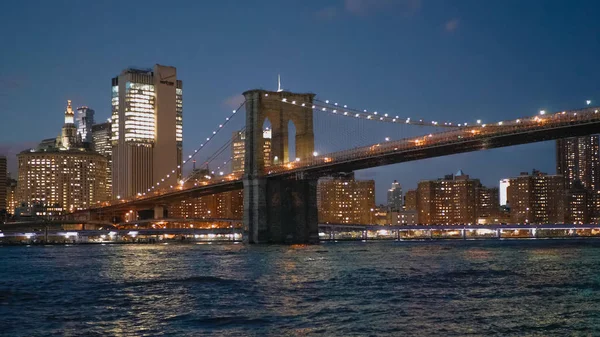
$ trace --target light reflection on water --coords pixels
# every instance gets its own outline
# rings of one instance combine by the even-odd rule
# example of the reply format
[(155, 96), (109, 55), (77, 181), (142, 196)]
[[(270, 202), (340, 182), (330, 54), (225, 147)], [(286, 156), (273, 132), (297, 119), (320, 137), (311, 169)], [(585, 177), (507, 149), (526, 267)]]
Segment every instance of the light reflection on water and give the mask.
[(185, 336), (213, 335), (226, 336), (253, 335), (267, 336), (298, 335), (346, 336), (381, 335), (563, 335), (567, 334), (600, 335), (600, 240), (538, 240), (534, 241), (493, 241), (332, 243), (313, 246), (280, 246), (210, 245), (133, 245), (18, 247), (0, 247), (0, 336), (44, 336), (53, 334), (71, 336), (115, 335), (119, 336), (160, 335)]

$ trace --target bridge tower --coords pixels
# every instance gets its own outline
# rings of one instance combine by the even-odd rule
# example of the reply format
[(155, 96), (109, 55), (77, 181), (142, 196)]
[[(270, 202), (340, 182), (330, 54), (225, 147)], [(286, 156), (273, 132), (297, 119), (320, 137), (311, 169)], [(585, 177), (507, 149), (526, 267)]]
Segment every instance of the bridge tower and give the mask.
[(289, 154), (288, 134), (288, 125), (290, 120), (296, 127), (295, 145), (295, 157), (302, 159), (312, 156), (314, 151), (313, 113), (312, 106), (314, 94), (306, 93), (294, 93), (283, 91), (250, 90), (245, 92), (246, 124), (244, 176), (244, 240), (249, 243), (309, 243), (318, 241), (318, 226), (316, 196), (317, 179), (301, 177), (287, 178), (266, 178), (265, 173), (263, 126), (266, 119), (270, 120), (272, 130), (271, 154), (274, 164), (287, 162)]

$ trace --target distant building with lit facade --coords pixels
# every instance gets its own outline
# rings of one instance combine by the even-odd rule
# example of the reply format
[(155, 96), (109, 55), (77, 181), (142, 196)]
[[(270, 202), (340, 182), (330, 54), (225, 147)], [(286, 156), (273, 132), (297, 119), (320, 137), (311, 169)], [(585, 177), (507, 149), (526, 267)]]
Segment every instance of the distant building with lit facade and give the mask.
[[(169, 217), (189, 219), (210, 218), (235, 219), (242, 219), (243, 213), (243, 190), (231, 191), (184, 200), (175, 203), (169, 206)], [(185, 183), (183, 188), (188, 188), (209, 183), (215, 176), (206, 168), (194, 169), (189, 178)]]
[(91, 133), (93, 148), (96, 152), (104, 156), (107, 160), (106, 177), (106, 181), (105, 185), (107, 190), (106, 196), (107, 200), (115, 199), (112, 196), (112, 153), (111, 130), (111, 122), (104, 122), (106, 123), (95, 124), (92, 126)]
[(472, 179), (461, 171), (454, 175), (446, 175), (443, 179), (424, 181), (419, 182), (416, 194), (416, 202), (419, 224), (474, 224), (477, 220), (478, 204), (481, 185), (479, 179)]
[(8, 213), (9, 214), (13, 215), (15, 214), (15, 210), (19, 205), (18, 200), (16, 195), (17, 191), (17, 180), (10, 178), (9, 177), (7, 182), (6, 203), (6, 209)]
[(18, 154), (18, 181), (16, 197), (18, 203), (24, 203), (28, 206), (37, 205), (59, 207), (68, 212), (88, 208), (106, 199), (106, 171), (107, 161), (105, 157), (87, 148), (83, 147), (75, 135), (76, 131), (73, 121), (73, 112), (71, 106), (71, 101), (68, 101), (64, 124), (61, 135), (56, 141), (53, 148), (49, 144), (42, 149), (33, 149), (24, 151)]
[(402, 189), (400, 185), (395, 179), (387, 193), (387, 206), (389, 211), (397, 211), (402, 210), (403, 204), (403, 199)]
[[(234, 131), (232, 134), (232, 173), (244, 173), (245, 144), (245, 132), (242, 130), (238, 131)], [(268, 128), (263, 131), (263, 146), (265, 168), (266, 167), (270, 166), (272, 162), (271, 153), (271, 146), (272, 130)]]
[(556, 172), (563, 177), (564, 186), (565, 190), (573, 188), (576, 181), (580, 181), (583, 187), (591, 191), (595, 191), (600, 189), (600, 169), (599, 146), (599, 135), (560, 139), (556, 140)]
[(418, 214), (416, 210), (401, 210), (399, 211), (393, 211), (388, 213), (389, 224), (394, 226), (399, 225), (418, 225)]
[(344, 174), (342, 173), (335, 176), (319, 179), (317, 187), (317, 203), (319, 222), (322, 223), (345, 224), (372, 224), (375, 220), (375, 184), (374, 180), (354, 180), (354, 173)]
[(510, 183), (510, 179), (503, 179), (499, 181), (499, 202), (500, 206), (506, 206), (507, 204), (507, 190)]
[(112, 79), (112, 110), (111, 123), (112, 161), (112, 195), (124, 199), (146, 192), (154, 187), (160, 189), (160, 185), (155, 184), (162, 181), (163, 186), (176, 185), (181, 176), (182, 154), (182, 116), (183, 110), (182, 95), (182, 81), (178, 80), (176, 68), (167, 66), (155, 65), (153, 69), (126, 69), (118, 76)]
[(507, 197), (510, 207), (511, 223), (558, 224), (564, 223), (565, 217), (565, 195), (562, 175), (549, 175), (533, 169), (532, 175), (527, 172), (522, 172), (519, 177), (510, 178), (510, 184), (507, 190)]
[(572, 224), (589, 224), (591, 219), (589, 199), (590, 199), (590, 191), (584, 187), (580, 181), (576, 181), (571, 188), (565, 191), (565, 223)]
[(7, 194), (9, 182), (8, 176), (7, 165), (7, 158), (4, 156), (0, 156), (0, 186), (4, 187), (0, 189), (0, 210), (8, 210), (8, 198)]
[(417, 190), (412, 189), (414, 190), (408, 190), (405, 195), (404, 200), (404, 209), (408, 211), (416, 211), (417, 209)]
[(81, 138), (82, 142), (90, 143), (93, 141), (92, 136), (92, 128), (94, 124), (94, 116), (95, 112), (91, 109), (86, 106), (81, 107), (77, 108), (77, 112), (75, 116), (75, 119), (77, 127), (77, 135)]

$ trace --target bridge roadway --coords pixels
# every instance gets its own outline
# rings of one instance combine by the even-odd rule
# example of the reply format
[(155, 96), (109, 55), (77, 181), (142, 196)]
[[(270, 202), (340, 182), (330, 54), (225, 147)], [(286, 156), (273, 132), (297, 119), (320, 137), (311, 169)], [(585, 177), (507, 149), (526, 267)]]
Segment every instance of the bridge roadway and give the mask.
[[(394, 141), (390, 141), (353, 149), (322, 155), (304, 160), (269, 167), (266, 178), (312, 177), (316, 178), (336, 172), (347, 172), (374, 167), (455, 154), (523, 144), (598, 133), (600, 129), (600, 114), (597, 106), (583, 109), (572, 110), (508, 121), (472, 126), (455, 130)], [(150, 208), (158, 204), (167, 203), (244, 188), (243, 183), (239, 176), (227, 177), (214, 183), (166, 193), (158, 192), (154, 195), (125, 202), (121, 201), (108, 206), (94, 208), (94, 212), (108, 212), (132, 208)]]

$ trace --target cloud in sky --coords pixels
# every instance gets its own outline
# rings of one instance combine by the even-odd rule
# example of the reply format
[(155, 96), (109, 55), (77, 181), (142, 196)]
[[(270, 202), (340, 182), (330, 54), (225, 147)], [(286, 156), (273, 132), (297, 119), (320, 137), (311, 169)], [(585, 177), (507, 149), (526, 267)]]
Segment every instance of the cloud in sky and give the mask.
[(315, 17), (322, 19), (332, 19), (340, 15), (345, 14), (362, 17), (372, 15), (385, 10), (394, 10), (405, 16), (409, 16), (415, 14), (420, 10), (422, 0), (344, 0), (341, 8), (334, 6), (325, 7), (315, 12)]
[(460, 22), (461, 21), (457, 18), (453, 18), (445, 23), (444, 26), (444, 30), (447, 32), (451, 33), (457, 30), (459, 26)]
[(240, 107), (240, 106), (244, 101), (244, 96), (237, 94), (226, 98), (222, 103), (222, 104), (230, 109), (236, 109)]

